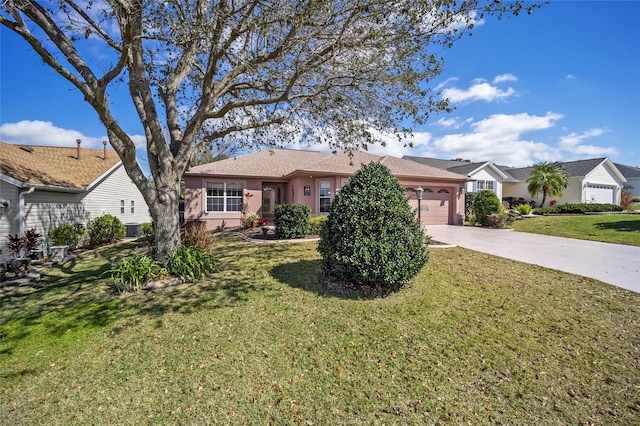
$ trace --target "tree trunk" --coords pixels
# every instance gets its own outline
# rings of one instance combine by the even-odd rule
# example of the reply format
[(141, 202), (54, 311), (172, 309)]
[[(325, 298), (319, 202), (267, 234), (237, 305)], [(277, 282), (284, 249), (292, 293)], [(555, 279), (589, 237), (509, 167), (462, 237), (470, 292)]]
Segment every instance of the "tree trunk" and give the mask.
[(150, 210), (155, 226), (155, 259), (165, 264), (167, 263), (167, 256), (174, 253), (180, 243), (179, 201), (180, 187), (180, 178), (173, 176), (168, 184), (166, 177), (156, 188), (157, 195), (153, 202), (149, 203)]

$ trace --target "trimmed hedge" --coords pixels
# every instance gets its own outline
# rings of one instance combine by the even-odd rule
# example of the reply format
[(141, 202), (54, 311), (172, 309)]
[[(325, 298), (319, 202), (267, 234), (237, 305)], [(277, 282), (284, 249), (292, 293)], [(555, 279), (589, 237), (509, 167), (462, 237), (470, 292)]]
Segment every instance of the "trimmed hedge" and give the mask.
[(543, 207), (534, 209), (533, 213), (537, 215), (560, 214), (582, 214), (596, 212), (616, 212), (624, 210), (623, 206), (611, 204), (599, 204), (584, 203), (580, 204), (567, 204), (557, 205), (550, 207)]
[(315, 216), (310, 219), (310, 229), (309, 234), (312, 235), (319, 235), (321, 231), (322, 228), (326, 225), (328, 218), (328, 216), (320, 215), (319, 216)]
[(310, 227), (310, 209), (309, 205), (303, 204), (280, 204), (275, 206), (275, 231), (278, 238), (285, 239), (302, 238), (309, 235)]

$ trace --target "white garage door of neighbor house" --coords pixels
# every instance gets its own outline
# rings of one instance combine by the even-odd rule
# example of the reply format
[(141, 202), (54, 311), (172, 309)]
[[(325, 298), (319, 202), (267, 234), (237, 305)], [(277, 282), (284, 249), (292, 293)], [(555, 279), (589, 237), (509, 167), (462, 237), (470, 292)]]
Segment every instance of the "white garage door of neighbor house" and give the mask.
[[(432, 193), (425, 190), (423, 197), (420, 203), (421, 209), (420, 215), (422, 223), (427, 225), (446, 224), (450, 223), (450, 215), (449, 210), (451, 194), (448, 190), (444, 189), (439, 190), (435, 189)], [(418, 203), (416, 199), (411, 199), (410, 202), (411, 208), (417, 211), (418, 207)]]
[(610, 204), (614, 202), (614, 188), (610, 186), (604, 185), (599, 185), (591, 184), (587, 186), (586, 197), (586, 202), (591, 203), (605, 203)]

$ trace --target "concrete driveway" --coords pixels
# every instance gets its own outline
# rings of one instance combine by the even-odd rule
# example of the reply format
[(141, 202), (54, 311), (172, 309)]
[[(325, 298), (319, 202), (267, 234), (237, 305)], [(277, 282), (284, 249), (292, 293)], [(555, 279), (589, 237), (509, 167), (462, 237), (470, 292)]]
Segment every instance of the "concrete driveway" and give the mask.
[(548, 236), (505, 230), (498, 230), (468, 226), (431, 225), (425, 230), (434, 240), (481, 252), (592, 278), (640, 293), (640, 247)]

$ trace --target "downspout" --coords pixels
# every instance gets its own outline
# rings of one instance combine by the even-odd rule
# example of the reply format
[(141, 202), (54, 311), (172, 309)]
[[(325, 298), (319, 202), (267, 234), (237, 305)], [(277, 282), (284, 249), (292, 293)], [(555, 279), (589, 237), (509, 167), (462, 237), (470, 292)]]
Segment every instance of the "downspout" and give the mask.
[(23, 235), (25, 231), (25, 219), (26, 215), (25, 210), (25, 201), (24, 197), (27, 195), (32, 193), (36, 189), (33, 187), (29, 187), (29, 189), (25, 191), (21, 191), (19, 194), (19, 210), (18, 214), (19, 228), (19, 236)]

